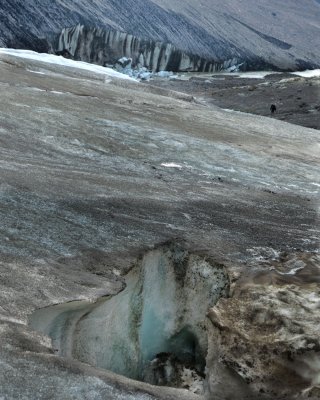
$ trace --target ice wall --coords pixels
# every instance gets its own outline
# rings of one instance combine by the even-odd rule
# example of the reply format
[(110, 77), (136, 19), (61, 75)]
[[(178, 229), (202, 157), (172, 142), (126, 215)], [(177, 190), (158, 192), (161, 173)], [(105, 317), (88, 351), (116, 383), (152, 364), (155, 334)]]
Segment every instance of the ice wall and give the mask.
[(153, 71), (167, 70), (176, 72), (181, 71), (214, 72), (238, 64), (240, 61), (236, 59), (218, 60), (207, 59), (181, 51), (171, 44), (162, 42), (139, 38), (130, 34), (123, 32), (109, 29), (91, 28), (80, 25), (63, 29), (54, 46), (56, 51), (62, 53), (67, 50), (75, 59), (98, 64), (100, 65), (113, 64), (122, 57), (133, 58), (133, 66), (145, 67)]

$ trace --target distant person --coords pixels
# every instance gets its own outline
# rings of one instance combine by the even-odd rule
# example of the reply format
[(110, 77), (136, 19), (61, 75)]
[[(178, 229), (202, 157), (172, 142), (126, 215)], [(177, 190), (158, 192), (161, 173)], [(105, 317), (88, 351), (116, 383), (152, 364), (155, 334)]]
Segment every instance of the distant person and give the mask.
[(277, 109), (275, 104), (271, 104), (270, 108), (271, 114), (274, 114), (276, 112), (276, 108)]

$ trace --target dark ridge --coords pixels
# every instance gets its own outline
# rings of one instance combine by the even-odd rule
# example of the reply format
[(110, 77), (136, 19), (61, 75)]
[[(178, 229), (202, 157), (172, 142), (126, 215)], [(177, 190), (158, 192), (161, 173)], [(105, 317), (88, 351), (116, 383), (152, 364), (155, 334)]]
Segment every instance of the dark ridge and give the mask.
[(33, 34), (29, 32), (23, 32), (19, 34), (12, 38), (8, 39), (7, 44), (7, 48), (21, 49), (25, 49), (35, 51), (41, 53), (47, 53), (51, 52), (52, 48), (48, 40), (46, 39), (42, 39)]
[(273, 37), (265, 34), (253, 28), (241, 21), (234, 17), (230, 16), (225, 16), (232, 19), (236, 21), (247, 28), (248, 29), (255, 33), (260, 37), (272, 44), (275, 45), (284, 50), (288, 50), (288, 49), (292, 48), (292, 45), (288, 43)]
[[(305, 60), (301, 59), (296, 59), (296, 61), (297, 69), (302, 71), (305, 70), (310, 69), (314, 69), (318, 68), (317, 64), (313, 63), (314, 62), (309, 62)], [(319, 0), (319, 4), (320, 2), (320, 0)]]

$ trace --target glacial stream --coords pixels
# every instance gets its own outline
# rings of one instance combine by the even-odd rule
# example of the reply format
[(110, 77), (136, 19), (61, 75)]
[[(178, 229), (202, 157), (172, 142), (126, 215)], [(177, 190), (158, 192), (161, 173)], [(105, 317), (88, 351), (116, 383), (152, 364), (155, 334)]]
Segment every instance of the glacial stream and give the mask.
[(84, 362), (134, 379), (148, 382), (153, 384), (187, 388), (196, 393), (200, 393), (204, 377), (208, 344), (207, 339), (206, 315), (208, 308), (214, 305), (219, 298), (228, 294), (229, 282), (227, 274), (221, 266), (215, 265), (174, 245), (168, 245), (146, 254), (129, 273), (126, 278), (126, 288), (117, 295), (99, 299), (95, 304), (85, 301), (77, 301), (53, 306), (35, 311), (30, 318), (30, 324), (33, 328), (46, 334), (51, 337), (53, 346), (61, 356), (74, 358)]

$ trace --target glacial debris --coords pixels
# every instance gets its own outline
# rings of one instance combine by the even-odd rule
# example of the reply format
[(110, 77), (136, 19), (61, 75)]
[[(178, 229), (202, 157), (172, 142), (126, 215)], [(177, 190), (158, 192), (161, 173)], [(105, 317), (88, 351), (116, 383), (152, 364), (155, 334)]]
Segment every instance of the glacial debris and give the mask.
[(271, 262), (273, 267), (245, 274), (234, 286), (228, 299), (223, 299), (207, 313), (213, 325), (210, 330), (209, 347), (207, 362), (208, 372), (208, 387), (210, 392), (223, 399), (232, 398), (235, 389), (239, 399), (292, 399), (301, 398), (318, 399), (317, 393), (320, 382), (320, 347), (319, 328), (320, 320), (319, 313), (320, 297), (319, 284), (320, 280), (319, 255), (299, 253), (283, 256), (281, 261)]

